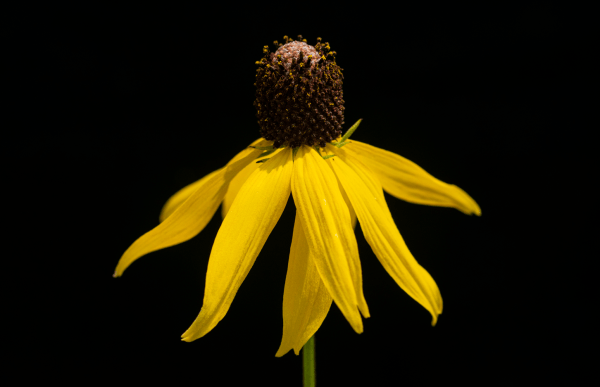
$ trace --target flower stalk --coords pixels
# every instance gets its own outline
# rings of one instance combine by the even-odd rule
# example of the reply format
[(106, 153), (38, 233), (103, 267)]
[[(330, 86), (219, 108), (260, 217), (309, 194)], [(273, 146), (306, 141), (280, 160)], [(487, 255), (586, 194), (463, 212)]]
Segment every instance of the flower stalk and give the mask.
[(303, 367), (303, 387), (312, 387), (316, 386), (315, 351), (315, 336), (313, 335), (304, 346), (302, 349)]

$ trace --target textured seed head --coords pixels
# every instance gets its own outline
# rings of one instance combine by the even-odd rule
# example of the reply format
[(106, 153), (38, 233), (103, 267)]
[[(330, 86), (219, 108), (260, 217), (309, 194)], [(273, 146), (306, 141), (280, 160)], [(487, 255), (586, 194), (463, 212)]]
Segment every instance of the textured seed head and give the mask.
[(284, 36), (285, 44), (274, 42), (277, 47), (275, 53), (271, 53), (267, 45), (263, 48), (264, 57), (256, 63), (258, 67), (256, 77), (256, 99), (254, 103), (257, 110), (257, 116), (263, 138), (274, 141), (273, 147), (285, 146), (296, 147), (303, 145), (317, 145), (322, 146), (341, 135), (341, 127), (344, 122), (344, 104), (342, 88), (342, 70), (335, 62), (335, 52), (330, 50), (329, 43), (322, 43), (319, 37), (315, 46), (310, 46), (300, 35), (296, 41)]

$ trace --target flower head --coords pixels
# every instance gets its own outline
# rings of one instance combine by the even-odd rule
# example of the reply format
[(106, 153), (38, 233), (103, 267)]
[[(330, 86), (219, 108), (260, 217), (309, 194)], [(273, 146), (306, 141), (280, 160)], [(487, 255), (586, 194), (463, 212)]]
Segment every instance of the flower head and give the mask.
[[(237, 292), (282, 213), (291, 193), (296, 207), (296, 214), (283, 299), (283, 336), (277, 357), (293, 349), (297, 353), (320, 326), (334, 301), (355, 331), (361, 333), (363, 328), (361, 315), (369, 318), (369, 311), (363, 294), (361, 269), (354, 227), (358, 218), (366, 240), (385, 269), (399, 286), (431, 313), (433, 325), (442, 311), (442, 299), (435, 281), (415, 260), (398, 231), (383, 195), (384, 190), (393, 196), (414, 203), (455, 208), (467, 214), (482, 214), (477, 203), (460, 188), (440, 181), (412, 162), (398, 155), (349, 138), (361, 121), (356, 123), (340, 138), (343, 121), (343, 102), (341, 88), (341, 72), (327, 43), (310, 46), (300, 36), (297, 42), (285, 37), (286, 44), (280, 45), (274, 55), (265, 48), (265, 57), (258, 62), (256, 107), (262, 137), (236, 155), (227, 165), (182, 189), (167, 201), (160, 216), (161, 223), (135, 241), (123, 255), (114, 274), (119, 277), (131, 263), (145, 254), (186, 241), (201, 232), (222, 203), (223, 222), (215, 239), (208, 265), (202, 311), (183, 336), (183, 340), (192, 341), (205, 335), (225, 316)], [(320, 57), (313, 59), (315, 50)]]

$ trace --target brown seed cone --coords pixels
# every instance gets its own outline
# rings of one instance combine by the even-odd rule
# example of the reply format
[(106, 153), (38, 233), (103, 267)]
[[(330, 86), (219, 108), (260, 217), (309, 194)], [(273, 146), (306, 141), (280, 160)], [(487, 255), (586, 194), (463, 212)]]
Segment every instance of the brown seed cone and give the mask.
[(322, 43), (320, 38), (314, 47), (306, 44), (306, 40), (299, 36), (297, 42), (285, 36), (285, 44), (274, 42), (279, 47), (275, 53), (270, 52), (267, 45), (263, 50), (265, 56), (256, 63), (258, 67), (256, 77), (256, 99), (254, 103), (257, 110), (257, 116), (261, 134), (265, 139), (274, 141), (273, 147), (289, 146), (294, 148), (303, 145), (324, 147), (329, 142), (341, 135), (341, 128), (344, 123), (344, 104), (342, 88), (342, 69), (335, 63), (335, 52), (330, 50), (329, 43)]

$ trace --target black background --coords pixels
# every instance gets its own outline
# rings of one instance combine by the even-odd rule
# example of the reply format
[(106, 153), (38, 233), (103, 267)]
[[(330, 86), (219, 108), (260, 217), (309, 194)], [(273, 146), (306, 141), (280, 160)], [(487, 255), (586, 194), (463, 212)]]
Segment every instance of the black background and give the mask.
[(286, 7), (255, 4), (242, 8), (233, 4), (189, 9), (139, 7), (135, 9), (90, 7), (49, 10), (49, 18), (32, 30), (35, 44), (31, 46), (38, 113), (45, 124), (22, 155), (38, 159), (38, 181), (50, 206), (40, 225), (49, 236), (47, 260), (41, 253), (37, 269), (52, 277), (47, 286), (28, 289), (38, 305), (32, 329), (46, 332), (26, 349), (22, 361), (45, 365), (43, 375), (68, 381), (89, 380), (191, 382), (197, 385), (232, 384), (260, 381), (261, 385), (301, 385), (301, 358), (291, 353), (275, 359), (282, 332), (281, 305), (295, 210), (292, 199), (239, 291), (226, 317), (206, 336), (190, 344), (179, 340), (201, 309), (206, 268), (212, 244), (221, 222), (220, 210), (200, 235), (184, 243), (138, 259), (119, 280), (111, 277), (120, 256), (135, 239), (158, 224), (158, 215), (164, 202), (180, 188), (219, 168), (260, 135), (253, 109), (255, 61), (261, 59), (263, 46), (283, 37), (301, 34), (313, 45), (318, 35), (332, 44), (345, 77), (346, 128), (360, 118), (364, 119), (353, 138), (397, 153), (413, 161), (439, 179), (460, 186), (480, 204), (483, 215), (479, 218), (452, 209), (413, 205), (385, 195), (397, 225), (412, 253), (437, 281), (444, 300), (444, 311), (436, 327), (431, 327), (429, 313), (405, 294), (383, 270), (357, 226), (365, 294), (371, 313), (362, 335), (355, 334), (334, 304), (316, 337), (319, 385), (395, 385), (430, 384), (438, 380), (482, 383), (559, 375), (562, 371), (543, 361), (564, 339), (547, 339), (550, 328), (540, 322), (541, 298), (555, 297), (553, 306), (560, 305), (560, 293), (540, 284), (545, 274), (526, 231), (530, 212), (525, 210), (540, 161), (532, 158), (515, 172), (516, 159), (521, 161), (529, 140), (545, 130), (549, 108), (544, 102), (555, 86), (546, 80), (555, 73), (563, 37), (561, 9), (545, 6), (507, 9), (495, 6), (459, 8), (388, 9), (365, 4), (354, 10), (345, 5), (329, 9), (318, 4), (300, 3)]

